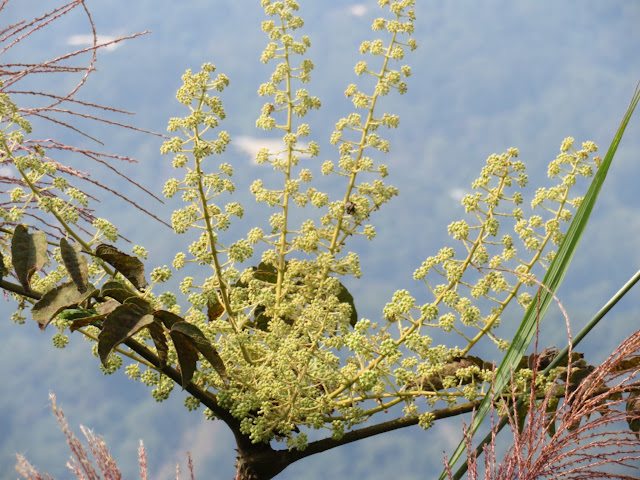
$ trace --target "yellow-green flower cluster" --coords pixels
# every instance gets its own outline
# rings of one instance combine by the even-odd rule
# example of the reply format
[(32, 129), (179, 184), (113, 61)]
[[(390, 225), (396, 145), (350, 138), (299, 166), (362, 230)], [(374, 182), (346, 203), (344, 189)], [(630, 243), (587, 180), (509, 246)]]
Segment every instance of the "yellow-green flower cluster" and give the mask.
[[(523, 209), (524, 191), (528, 181), (523, 162), (517, 160), (518, 151), (510, 148), (506, 153), (490, 156), (478, 179), (473, 182), (474, 193), (466, 195), (461, 202), (472, 221), (466, 219), (450, 223), (447, 232), (464, 246), (464, 255), (458, 258), (454, 249), (449, 247), (441, 249), (437, 256), (427, 258), (414, 273), (414, 279), (423, 281), (435, 298), (422, 307), (422, 317), (409, 320), (414, 323), (431, 322), (440, 309), (437, 325), (445, 331), (457, 331), (466, 341), (465, 354), (484, 336), (492, 339), (501, 350), (509, 344), (494, 335), (503, 311), (513, 297), (524, 308), (532, 302), (530, 293), (520, 291), (521, 287), (533, 286), (536, 271), (547, 266), (555, 253), (549, 248), (559, 244), (564, 237), (561, 225), (571, 220), (573, 210), (582, 198), (569, 199), (569, 189), (575, 185), (577, 177), (591, 177), (598, 160), (588, 161), (589, 154), (598, 150), (594, 142), (584, 142), (580, 151), (573, 149), (574, 139), (568, 138), (563, 141), (560, 154), (549, 165), (549, 177), (559, 179), (559, 184), (550, 188), (538, 188), (530, 204), (534, 213), (527, 217)], [(474, 304), (481, 298), (488, 300), (492, 306), (487, 313), (482, 313), (480, 306)], [(510, 227), (523, 246), (519, 255)], [(445, 282), (432, 284), (432, 277)], [(465, 289), (470, 293), (469, 297), (461, 295)]]

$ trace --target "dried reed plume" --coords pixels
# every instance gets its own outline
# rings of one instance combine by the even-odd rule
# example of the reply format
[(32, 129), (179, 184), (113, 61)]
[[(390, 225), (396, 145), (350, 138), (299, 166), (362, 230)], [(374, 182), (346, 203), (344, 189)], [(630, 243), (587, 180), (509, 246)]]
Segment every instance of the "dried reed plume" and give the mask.
[[(496, 438), (497, 430), (494, 421), (492, 441), (485, 447), (484, 476), (480, 476), (480, 468), (469, 434), (465, 431), (468, 449), (468, 478), (472, 480), (482, 478), (488, 480), (589, 479), (599, 478), (636, 480), (640, 475), (630, 470), (638, 469), (640, 457), (640, 441), (638, 437), (640, 422), (640, 381), (640, 330), (623, 342), (610, 357), (578, 383), (569, 380), (573, 368), (570, 364), (567, 372), (544, 397), (532, 390), (526, 419), (518, 418), (518, 412), (508, 414), (513, 440), (502, 461), (498, 462), (496, 451)], [(448, 477), (453, 478), (447, 463)], [(553, 402), (557, 400), (559, 405), (554, 409)], [(511, 403), (515, 403), (515, 394)]]
[[(93, 20), (84, 0), (73, 0), (30, 20), (20, 20), (6, 26), (0, 25), (0, 94), (7, 94), (11, 100), (19, 106), (18, 113), (27, 120), (40, 120), (69, 129), (100, 144), (102, 143), (84, 132), (77, 122), (96, 122), (153, 134), (125, 123), (111, 120), (104, 115), (116, 114), (131, 115), (131, 112), (111, 107), (83, 101), (77, 95), (94, 71), (98, 50), (150, 32), (146, 31), (100, 43)], [(78, 170), (56, 160), (57, 156), (67, 159), (70, 155), (77, 155), (103, 165), (115, 175), (129, 182), (156, 200), (162, 202), (159, 198), (120, 171), (115, 162), (136, 162), (133, 158), (70, 145), (50, 137), (51, 133), (46, 131), (47, 138), (25, 138), (24, 142), (11, 144), (12, 154), (21, 155), (32, 154), (42, 148), (46, 153), (44, 159), (54, 164), (58, 173), (67, 177), (70, 185), (86, 194), (95, 201), (100, 201), (72, 182), (80, 180), (120, 198), (162, 223), (166, 223), (147, 210), (102, 182), (94, 179), (88, 172)], [(63, 19), (73, 10), (79, 10), (86, 18), (93, 37), (92, 45), (62, 54), (54, 58), (28, 62), (23, 59), (19, 46), (34, 34)], [(8, 211), (13, 204), (6, 194), (15, 186), (25, 187), (22, 179), (12, 174), (12, 158), (5, 152), (0, 152), (0, 166), (4, 166), (0, 175), (0, 184), (4, 184), (6, 189), (0, 189), (0, 195), (5, 194), (5, 198), (0, 203), (0, 207)], [(40, 216), (36, 201), (32, 199), (24, 214), (41, 223), (43, 228), (55, 237), (62, 233), (58, 227), (49, 224)], [(94, 219), (92, 210), (85, 207), (75, 207), (81, 220), (90, 224)], [(67, 84), (66, 76), (73, 76), (72, 86), (68, 91), (60, 92), (52, 91), (53, 86)], [(0, 0), (0, 17), (7, 21), (8, 15), (1, 14), (11, 0)], [(0, 125), (9, 123), (10, 118), (0, 118)], [(41, 188), (49, 186), (46, 181), (36, 185)], [(78, 60), (85, 60), (85, 66), (78, 66)], [(44, 131), (41, 123), (37, 130)], [(18, 61), (11, 61), (10, 56)]]
[[(87, 480), (122, 480), (122, 476), (102, 437), (83, 426), (81, 428), (97, 465), (97, 471), (86, 450), (71, 430), (62, 410), (57, 407), (55, 395), (50, 394), (52, 409), (67, 440), (72, 454), (66, 465), (78, 479)], [(54, 480), (49, 475), (40, 473), (21, 455), (17, 455), (18, 462), (16, 468), (23, 478), (30, 480)], [(148, 480), (147, 455), (141, 440), (138, 451), (141, 480)], [(188, 460), (189, 480), (195, 480), (193, 463), (189, 452), (187, 452)], [(179, 466), (176, 466), (176, 480), (180, 480)]]

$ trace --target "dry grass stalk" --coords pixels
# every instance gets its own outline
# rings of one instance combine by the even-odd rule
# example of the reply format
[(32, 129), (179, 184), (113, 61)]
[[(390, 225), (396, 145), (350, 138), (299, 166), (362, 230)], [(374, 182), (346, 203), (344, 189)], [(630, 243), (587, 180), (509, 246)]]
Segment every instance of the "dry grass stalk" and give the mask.
[[(72, 454), (66, 465), (79, 480), (123, 480), (115, 460), (111, 455), (102, 437), (93, 433), (90, 429), (83, 426), (80, 427), (88, 443), (89, 448), (97, 466), (97, 471), (94, 466), (87, 451), (73, 433), (70, 428), (63, 411), (57, 407), (55, 395), (49, 394), (54, 414), (66, 438)], [(54, 480), (50, 475), (40, 473), (21, 455), (17, 455), (17, 461), (16, 469), (25, 480)], [(147, 455), (142, 441), (140, 441), (138, 452), (141, 480), (148, 480)], [(191, 455), (187, 451), (189, 476), (189, 480), (195, 480), (194, 467)], [(175, 466), (177, 474), (176, 480), (180, 480), (179, 466)]]
[[(627, 480), (636, 480), (639, 476), (637, 472), (640, 455), (640, 442), (637, 431), (632, 431), (630, 425), (640, 423), (640, 411), (635, 404), (627, 405), (628, 400), (640, 391), (640, 330), (625, 340), (610, 356), (571, 391), (568, 382), (558, 382), (542, 400), (534, 390), (529, 396), (529, 412), (522, 427), (518, 428), (518, 413), (508, 415), (514, 441), (500, 463), (496, 457), (496, 426), (492, 419), (493, 440), (485, 447), (484, 471), (482, 476), (472, 444), (472, 440), (465, 430), (468, 448), (468, 478), (472, 480), (480, 478), (491, 480), (594, 479), (599, 478)], [(559, 404), (553, 413), (548, 410), (556, 398)], [(553, 396), (564, 391), (564, 396), (559, 399)], [(449, 479), (453, 478), (447, 463)], [(555, 422), (555, 433), (551, 427)]]
[[(98, 50), (150, 32), (142, 32), (100, 43), (92, 17), (83, 0), (73, 0), (30, 20), (21, 20), (4, 27), (0, 26), (0, 94), (7, 94), (19, 107), (18, 113), (28, 121), (40, 120), (69, 129), (100, 144), (99, 140), (92, 137), (76, 125), (76, 120), (92, 121), (148, 133), (154, 133), (106, 118), (106, 114), (132, 115), (128, 111), (80, 100), (77, 95), (95, 70)], [(44, 159), (54, 164), (58, 172), (68, 176), (70, 186), (78, 189), (93, 199), (98, 200), (73, 182), (80, 180), (119, 197), (162, 223), (167, 224), (152, 213), (98, 180), (94, 180), (88, 172), (80, 171), (55, 160), (59, 153), (66, 159), (70, 153), (101, 164), (114, 174), (132, 184), (161, 203), (161, 199), (120, 171), (114, 162), (136, 162), (133, 158), (75, 146), (53, 139), (47, 132), (48, 138), (26, 138), (21, 144), (12, 146), (14, 155), (29, 155), (41, 148), (46, 152)], [(29, 62), (22, 60), (22, 56), (14, 51), (20, 44), (55, 22), (60, 21), (74, 10), (80, 10), (86, 18), (93, 37), (92, 44), (87, 47), (64, 53), (54, 58)], [(8, 194), (15, 186), (26, 187), (20, 176), (2, 173), (0, 181), (7, 189), (0, 190), (0, 194)], [(32, 205), (28, 205), (26, 214), (40, 221), (54, 237), (63, 235), (59, 228), (48, 224), (40, 217), (34, 200)], [(74, 77), (72, 87), (65, 92), (50, 91), (53, 85), (65, 85), (61, 75), (70, 75)], [(76, 207), (80, 219), (90, 225), (95, 220), (92, 209)], [(11, 167), (12, 159), (0, 153), (0, 165)], [(11, 0), (3, 0), (0, 4), (0, 19), (3, 11)], [(4, 201), (0, 206), (6, 210), (11, 209), (12, 203)], [(3, 60), (11, 54), (20, 61)], [(45, 181), (37, 185), (40, 189), (49, 186)], [(86, 60), (85, 66), (78, 66), (78, 60)], [(0, 123), (8, 122), (8, 118), (0, 118)], [(43, 89), (33, 88), (34, 82)], [(51, 81), (54, 74), (56, 81)]]

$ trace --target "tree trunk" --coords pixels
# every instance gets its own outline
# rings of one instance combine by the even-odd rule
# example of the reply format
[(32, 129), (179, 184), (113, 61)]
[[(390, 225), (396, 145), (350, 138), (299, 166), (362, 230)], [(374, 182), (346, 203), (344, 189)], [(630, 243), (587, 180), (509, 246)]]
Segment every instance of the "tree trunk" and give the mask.
[(260, 443), (247, 445), (238, 448), (238, 454), (236, 464), (237, 473), (234, 480), (270, 480), (287, 467), (293, 460), (290, 456), (288, 451), (276, 451), (268, 444)]

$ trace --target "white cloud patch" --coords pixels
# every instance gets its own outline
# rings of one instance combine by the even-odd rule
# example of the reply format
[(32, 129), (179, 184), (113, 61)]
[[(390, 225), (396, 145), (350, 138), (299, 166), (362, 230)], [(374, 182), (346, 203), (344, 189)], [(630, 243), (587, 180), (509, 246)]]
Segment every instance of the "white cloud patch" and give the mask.
[[(233, 138), (232, 145), (239, 150), (247, 155), (255, 162), (256, 157), (260, 149), (267, 148), (273, 153), (285, 150), (285, 146), (281, 139), (275, 139), (259, 138), (247, 136), (239, 136)], [(308, 147), (308, 143), (299, 141), (297, 144), (297, 148), (301, 148), (303, 149)], [(308, 155), (300, 155), (301, 158), (308, 158)]]
[(444, 449), (451, 449), (456, 448), (460, 440), (461, 430), (450, 422), (448, 423), (442, 423), (437, 425), (437, 433), (438, 437), (445, 445)]
[[(92, 46), (94, 41), (93, 35), (85, 34), (83, 35), (74, 35), (70, 36), (67, 40), (67, 44), (73, 46)], [(118, 37), (107, 35), (97, 35), (97, 41), (98, 45), (100, 45), (111, 42), (117, 39)], [(121, 46), (121, 43), (115, 43), (103, 47), (104, 50), (109, 51), (113, 51), (117, 49)]]
[[(222, 422), (213, 422), (204, 420), (198, 424), (184, 429), (181, 434), (181, 438), (179, 446), (175, 449), (175, 453), (169, 458), (165, 458), (163, 462), (155, 469), (155, 475), (151, 478), (175, 478), (176, 468), (177, 464), (182, 464), (180, 470), (185, 471), (189, 471), (186, 463), (187, 457), (185, 452), (189, 451), (194, 462), (196, 471), (201, 470), (200, 465), (204, 463), (204, 459), (213, 457), (221, 462), (228, 454), (224, 447), (229, 442), (228, 434)], [(210, 459), (208, 463), (214, 463)]]
[(368, 9), (367, 5), (361, 4), (357, 4), (352, 6), (349, 8), (349, 13), (352, 15), (360, 17), (365, 15), (367, 13)]
[(450, 198), (457, 201), (461, 201), (464, 196), (468, 193), (465, 189), (459, 188), (454, 188), (450, 190), (449, 190), (448, 194)]

